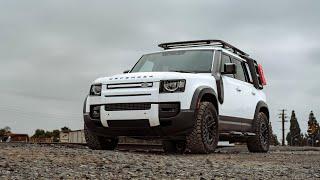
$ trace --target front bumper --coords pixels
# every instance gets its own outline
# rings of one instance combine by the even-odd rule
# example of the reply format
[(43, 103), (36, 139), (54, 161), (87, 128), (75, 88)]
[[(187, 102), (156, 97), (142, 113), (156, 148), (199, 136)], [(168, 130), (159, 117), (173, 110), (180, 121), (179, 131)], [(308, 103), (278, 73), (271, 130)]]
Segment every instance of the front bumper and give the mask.
[(111, 137), (118, 136), (142, 137), (146, 138), (150, 137), (157, 138), (155, 137), (164, 138), (175, 138), (179, 136), (183, 137), (187, 134), (190, 133), (194, 125), (194, 120), (195, 114), (194, 110), (180, 110), (178, 114), (172, 117), (166, 117), (159, 112), (159, 125), (155, 126), (150, 126), (148, 120), (140, 119), (142, 120), (131, 120), (129, 119), (112, 121), (108, 122), (109, 127), (105, 127), (100, 120), (92, 119), (88, 113), (84, 113), (83, 118), (84, 116), (84, 122), (89, 131), (99, 136)]
[[(128, 76), (128, 79), (117, 82), (108, 82), (102, 85), (102, 89), (101, 96), (88, 96), (84, 105), (84, 120), (88, 129), (94, 133), (101, 136), (128, 136), (159, 137), (182, 136), (188, 133), (193, 128), (194, 112), (193, 110), (189, 110), (192, 96), (187, 96), (191, 93), (159, 93), (160, 86), (160, 82), (154, 79), (146, 80), (142, 82), (153, 82), (153, 87), (126, 87), (137, 84), (137, 82), (128, 82), (132, 79)], [(91, 113), (100, 109), (100, 117), (93, 119), (94, 116)], [(115, 86), (110, 89), (109, 85)], [(126, 86), (124, 87), (117, 87), (119, 86)]]

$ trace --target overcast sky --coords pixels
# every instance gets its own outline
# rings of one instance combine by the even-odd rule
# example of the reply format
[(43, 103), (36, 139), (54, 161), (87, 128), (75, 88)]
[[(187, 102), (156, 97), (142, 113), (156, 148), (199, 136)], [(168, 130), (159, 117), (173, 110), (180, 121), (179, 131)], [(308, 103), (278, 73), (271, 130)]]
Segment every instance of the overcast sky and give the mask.
[(320, 117), (320, 85), (319, 81), (320, 59), (320, 29), (319, 16), (320, 1), (258, 1), (221, 1), (171, 1), (129, 1), (30, 1), (6, 1), (2, 0), (0, 6), (0, 127), (10, 126), (14, 132), (32, 134), (35, 129), (40, 128), (50, 130), (68, 126), (73, 129), (79, 129), (83, 127), (82, 112), (82, 104), (91, 83), (95, 78), (115, 74), (131, 68), (142, 54), (160, 50), (156, 45), (160, 42), (201, 39), (222, 39), (235, 45), (247, 52), (262, 64), (269, 84), (265, 89), (267, 96), (274, 130), (280, 135), (280, 125), (278, 117), (279, 109), (286, 108), (290, 111), (294, 109), (303, 132), (306, 132), (309, 111), (314, 110), (316, 117)]

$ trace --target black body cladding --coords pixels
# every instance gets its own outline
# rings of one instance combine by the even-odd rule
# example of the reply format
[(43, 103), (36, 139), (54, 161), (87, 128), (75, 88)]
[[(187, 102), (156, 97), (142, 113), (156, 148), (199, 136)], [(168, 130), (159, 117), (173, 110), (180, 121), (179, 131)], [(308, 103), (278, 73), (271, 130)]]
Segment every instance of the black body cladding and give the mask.
[(84, 121), (88, 129), (93, 133), (99, 136), (107, 137), (124, 136), (138, 137), (169, 138), (167, 139), (174, 138), (182, 138), (192, 130), (194, 123), (193, 121), (194, 117), (194, 110), (182, 110), (173, 117), (164, 117), (160, 118), (160, 126), (150, 127), (148, 121), (142, 119), (137, 121), (133, 120), (127, 121), (129, 120), (111, 121), (110, 127), (103, 127), (100, 120), (95, 120), (91, 118), (88, 114), (84, 114)]

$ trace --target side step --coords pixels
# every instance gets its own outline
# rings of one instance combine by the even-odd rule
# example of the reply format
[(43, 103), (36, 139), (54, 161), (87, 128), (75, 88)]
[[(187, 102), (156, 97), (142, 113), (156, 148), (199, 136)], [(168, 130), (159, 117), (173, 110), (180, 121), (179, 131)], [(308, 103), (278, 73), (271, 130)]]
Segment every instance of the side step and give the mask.
[(255, 133), (247, 132), (239, 132), (233, 131), (229, 133), (220, 133), (221, 135), (230, 136), (240, 137), (247, 136), (247, 137), (250, 136), (255, 136), (256, 134)]

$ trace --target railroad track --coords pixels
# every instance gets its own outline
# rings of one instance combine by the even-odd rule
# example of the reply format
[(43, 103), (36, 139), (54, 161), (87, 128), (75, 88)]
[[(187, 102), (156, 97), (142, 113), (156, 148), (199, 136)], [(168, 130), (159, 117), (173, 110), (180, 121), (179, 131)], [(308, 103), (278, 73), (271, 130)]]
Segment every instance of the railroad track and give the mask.
[[(157, 153), (159, 152), (163, 152), (163, 145), (158, 142), (152, 142), (148, 143), (145, 141), (141, 141), (140, 143), (136, 141), (131, 142), (125, 141), (123, 141), (118, 144), (117, 150), (123, 151), (127, 151), (146, 152), (153, 152)], [(15, 142), (13, 143), (20, 144), (31, 144), (50, 145), (64, 146), (70, 148), (78, 148), (82, 149), (87, 147), (87, 144), (85, 143), (73, 143), (53, 142)], [(222, 144), (221, 144), (217, 147), (220, 148), (224, 147), (228, 147), (230, 146), (225, 146)]]
[[(137, 151), (137, 152), (141, 151), (146, 152), (144, 151), (153, 152), (163, 152), (163, 146), (160, 144), (148, 144), (130, 143), (119, 143), (117, 149), (117, 150), (124, 151)], [(51, 142), (39, 142), (35, 143), (21, 142), (15, 142), (13, 143), (20, 144), (33, 144), (46, 145), (50, 146), (51, 145), (63, 146), (71, 148), (83, 148), (87, 147), (87, 144), (83, 143), (69, 143)]]
[(143, 144), (127, 143), (121, 143), (120, 145), (119, 143), (117, 148), (118, 150), (127, 151), (140, 151), (157, 152), (163, 152), (163, 146), (160, 144)]

